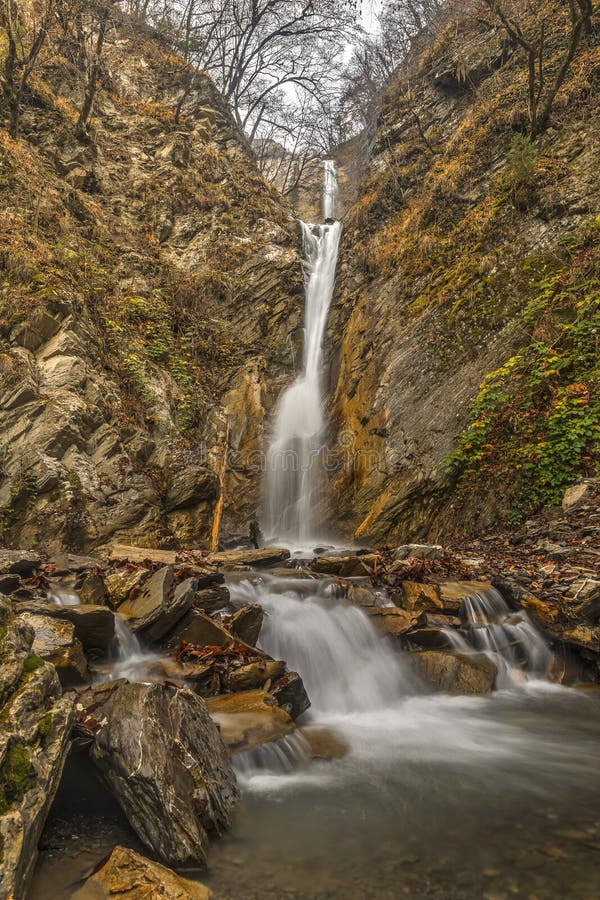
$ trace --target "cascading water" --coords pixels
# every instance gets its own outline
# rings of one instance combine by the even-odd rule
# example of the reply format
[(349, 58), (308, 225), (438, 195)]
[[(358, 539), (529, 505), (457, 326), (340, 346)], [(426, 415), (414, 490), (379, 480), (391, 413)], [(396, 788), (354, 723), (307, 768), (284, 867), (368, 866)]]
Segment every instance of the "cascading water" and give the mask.
[(466, 637), (450, 629), (445, 632), (452, 646), (457, 650), (468, 653), (474, 650), (485, 653), (498, 668), (497, 687), (509, 687), (528, 679), (546, 678), (552, 659), (552, 654), (544, 639), (523, 610), (512, 613), (500, 593), (494, 587), (474, 594), (464, 599), (462, 608)]
[[(139, 639), (133, 633), (123, 616), (115, 613), (115, 645), (114, 658), (110, 670), (107, 676), (109, 680), (115, 680), (123, 678), (133, 682), (142, 682), (152, 679), (153, 669), (156, 675), (157, 664), (161, 662), (161, 657), (152, 651), (143, 647)], [(161, 674), (158, 670), (159, 680)]]
[(323, 339), (335, 284), (335, 276), (341, 233), (341, 224), (335, 220), (337, 197), (337, 180), (334, 161), (326, 161), (324, 165), (323, 209), (326, 222), (321, 225), (301, 223), (307, 275), (306, 290), (303, 366), (302, 371), (280, 400), (267, 462), (267, 531), (273, 537), (295, 543), (315, 537), (312, 511), (318, 499), (322, 470), (321, 462), (324, 425), (322, 386)]

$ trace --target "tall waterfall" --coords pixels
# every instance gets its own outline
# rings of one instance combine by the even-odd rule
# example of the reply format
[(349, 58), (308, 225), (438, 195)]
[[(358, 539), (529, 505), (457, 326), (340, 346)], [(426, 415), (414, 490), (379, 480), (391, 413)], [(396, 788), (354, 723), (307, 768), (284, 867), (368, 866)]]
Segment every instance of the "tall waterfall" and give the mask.
[(270, 536), (295, 542), (312, 538), (315, 526), (312, 512), (318, 497), (322, 471), (322, 444), (325, 427), (322, 390), (323, 340), (334, 287), (342, 224), (335, 221), (338, 187), (334, 161), (325, 161), (324, 166), (323, 203), (324, 224), (301, 223), (306, 267), (306, 289), (303, 364), (302, 371), (280, 400), (267, 462), (267, 530)]

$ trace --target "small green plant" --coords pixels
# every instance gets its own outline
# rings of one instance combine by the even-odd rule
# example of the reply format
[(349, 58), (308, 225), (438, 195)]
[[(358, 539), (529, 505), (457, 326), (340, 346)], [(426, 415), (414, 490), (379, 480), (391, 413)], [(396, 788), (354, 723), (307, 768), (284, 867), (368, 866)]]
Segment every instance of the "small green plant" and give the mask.
[(0, 814), (7, 812), (13, 804), (21, 801), (34, 779), (34, 772), (29, 753), (25, 745), (19, 741), (8, 748), (2, 767), (0, 769)]
[(510, 202), (519, 210), (527, 209), (535, 200), (537, 195), (538, 150), (529, 137), (522, 134), (515, 134), (508, 152), (506, 164), (499, 180), (499, 193), (500, 199)]

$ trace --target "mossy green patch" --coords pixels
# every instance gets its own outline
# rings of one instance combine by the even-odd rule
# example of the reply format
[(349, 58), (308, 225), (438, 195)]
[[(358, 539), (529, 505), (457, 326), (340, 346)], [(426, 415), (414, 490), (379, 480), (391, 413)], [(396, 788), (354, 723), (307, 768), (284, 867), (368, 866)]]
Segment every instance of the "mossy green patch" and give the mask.
[(555, 254), (552, 271), (535, 259), (526, 260), (522, 270), (528, 275), (538, 272), (530, 284), (533, 295), (514, 326), (529, 335), (529, 341), (500, 367), (486, 377), (473, 406), (470, 424), (458, 439), (457, 449), (448, 461), (460, 495), (469, 496), (483, 477), (496, 485), (500, 478), (507, 502), (505, 518), (512, 522), (548, 506), (559, 503), (566, 487), (579, 476), (599, 474), (600, 467), (600, 217), (587, 223), (563, 239)]
[(34, 780), (34, 772), (28, 748), (22, 742), (15, 742), (8, 748), (4, 761), (0, 769), (0, 814), (4, 814), (16, 803), (21, 801)]

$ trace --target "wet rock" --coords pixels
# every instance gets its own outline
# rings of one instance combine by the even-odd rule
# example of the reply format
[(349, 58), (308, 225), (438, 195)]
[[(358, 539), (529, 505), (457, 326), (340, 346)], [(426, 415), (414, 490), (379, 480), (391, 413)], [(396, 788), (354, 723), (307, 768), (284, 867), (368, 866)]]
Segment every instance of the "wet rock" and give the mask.
[(431, 649), (443, 649), (451, 646), (450, 638), (440, 628), (432, 627), (415, 628), (408, 632), (406, 636), (410, 644), (420, 648)]
[(443, 546), (437, 545), (407, 544), (398, 547), (393, 550), (392, 555), (393, 559), (397, 561), (402, 561), (408, 559), (422, 559), (435, 560), (443, 558), (444, 554)]
[(280, 679), (271, 685), (270, 692), (281, 708), (283, 709), (295, 720), (310, 707), (311, 704), (300, 675), (296, 672), (289, 670), (288, 669)]
[(192, 606), (195, 586), (193, 579), (188, 579), (174, 588), (174, 575), (172, 567), (166, 566), (157, 571), (145, 581), (139, 594), (119, 606), (119, 612), (127, 621), (132, 631), (150, 642), (158, 641), (171, 631), (176, 624)]
[(170, 869), (154, 861), (148, 860), (132, 850), (117, 846), (100, 868), (86, 881), (84, 886), (73, 894), (73, 900), (102, 900), (110, 898), (117, 900), (150, 900), (150, 898), (163, 898), (163, 900), (209, 900), (214, 894), (202, 884), (183, 878)]
[(487, 581), (445, 581), (440, 583), (439, 587), (444, 611), (453, 614), (459, 613), (464, 599), (476, 593), (488, 591), (492, 585)]
[(82, 604), (86, 604), (98, 606), (108, 605), (109, 601), (109, 595), (103, 578), (98, 574), (88, 572), (84, 572), (75, 580), (74, 589), (78, 595)]
[(453, 652), (434, 650), (429, 650), (423, 652), (411, 654), (409, 658), (425, 681), (436, 690), (456, 694), (486, 694), (491, 692), (497, 673), (496, 666), (483, 654), (471, 654), (467, 655)]
[(192, 609), (181, 618), (175, 629), (171, 631), (165, 641), (165, 647), (176, 647), (183, 641), (199, 646), (204, 646), (208, 645), (222, 647), (234, 642), (234, 636), (218, 623), (199, 610)]
[(425, 624), (425, 613), (417, 611), (411, 611), (395, 608), (386, 607), (382, 608), (366, 609), (365, 611), (375, 626), (383, 633), (392, 637), (400, 637), (404, 635), (416, 626)]
[(34, 574), (40, 566), (41, 562), (39, 555), (33, 551), (11, 550), (0, 550), (0, 575), (4, 575), (13, 574), (28, 577)]
[(104, 576), (104, 584), (107, 592), (110, 605), (115, 609), (121, 604), (128, 600), (130, 596), (138, 593), (141, 586), (150, 575), (150, 570), (144, 568), (130, 569), (125, 569)]
[(233, 692), (249, 690), (266, 686), (270, 686), (271, 682), (281, 677), (285, 670), (285, 663), (281, 661), (269, 660), (265, 658), (239, 667), (230, 671), (225, 678), (225, 688)]
[(73, 713), (73, 699), (61, 696), (61, 689), (54, 667), (29, 653), (34, 635), (33, 629), (13, 617), (7, 605), (0, 604), (0, 713), (2, 721), (0, 732), (0, 845), (2, 849), (0, 871), (0, 896), (17, 900), (25, 900), (37, 858), (37, 848), (47, 815), (57, 789), (68, 750)]
[(409, 610), (414, 611), (432, 611), (444, 609), (444, 603), (441, 598), (440, 588), (436, 585), (405, 581), (401, 584), (404, 600), (404, 607)]
[(231, 811), (237, 799), (237, 788), (224, 746), (201, 698), (189, 691), (158, 684), (122, 684), (102, 706), (103, 722), (91, 749), (91, 756), (131, 825), (145, 845), (163, 861), (170, 865), (206, 865), (210, 834), (221, 834), (229, 825)]
[(261, 631), (263, 620), (263, 610), (261, 606), (257, 604), (253, 604), (245, 607), (237, 611), (233, 616), (228, 627), (231, 633), (245, 643), (255, 647)]
[(255, 690), (219, 696), (209, 699), (206, 704), (212, 718), (219, 727), (223, 741), (231, 752), (238, 752), (256, 747), (268, 742), (280, 740), (295, 730), (290, 715), (278, 706), (273, 697), (267, 691)]
[(349, 602), (356, 606), (363, 608), (372, 608), (378, 606), (378, 598), (376, 593), (373, 589), (352, 583), (346, 582), (346, 595)]
[(368, 553), (359, 555), (347, 556), (327, 556), (315, 558), (310, 564), (310, 568), (316, 573), (346, 577), (372, 576), (383, 564), (382, 557), (377, 554)]
[(24, 602), (16, 605), (16, 609), (20, 614), (25, 613), (44, 616), (69, 622), (73, 625), (75, 637), (80, 641), (86, 653), (97, 653), (104, 656), (110, 650), (115, 632), (115, 617), (111, 610), (103, 606), (59, 606), (34, 602)]
[(49, 616), (25, 613), (20, 618), (34, 629), (34, 639), (32, 649), (34, 653), (54, 666), (63, 687), (81, 683), (89, 679), (89, 671), (81, 642), (75, 636), (75, 628), (71, 622)]
[(263, 548), (259, 549), (237, 550), (209, 553), (204, 560), (211, 565), (221, 566), (226, 569), (241, 566), (252, 566), (259, 567), (272, 565), (290, 558), (290, 551), (282, 548)]
[(202, 610), (206, 612), (213, 612), (221, 609), (229, 604), (230, 598), (230, 594), (228, 588), (224, 585), (217, 585), (196, 591), (193, 604), (194, 608)]

